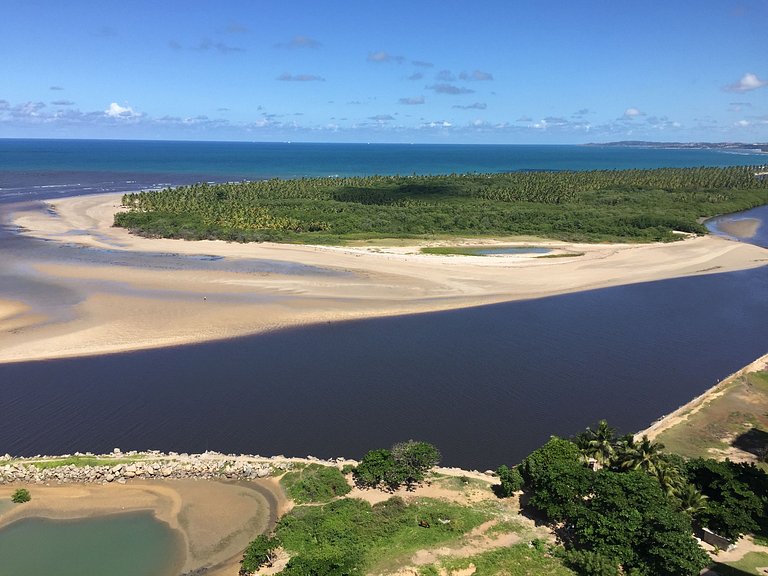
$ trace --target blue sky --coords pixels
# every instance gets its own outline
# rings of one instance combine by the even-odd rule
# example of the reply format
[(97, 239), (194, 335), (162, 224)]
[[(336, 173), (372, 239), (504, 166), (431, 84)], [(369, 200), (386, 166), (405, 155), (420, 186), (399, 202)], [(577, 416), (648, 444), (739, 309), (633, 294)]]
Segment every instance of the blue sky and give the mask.
[(624, 140), (768, 142), (768, 0), (573, 1), (419, 0), (322, 1), (318, 0), (120, 1), (4, 0), (0, 9), (0, 137), (108, 138), (344, 142), (575, 143)]

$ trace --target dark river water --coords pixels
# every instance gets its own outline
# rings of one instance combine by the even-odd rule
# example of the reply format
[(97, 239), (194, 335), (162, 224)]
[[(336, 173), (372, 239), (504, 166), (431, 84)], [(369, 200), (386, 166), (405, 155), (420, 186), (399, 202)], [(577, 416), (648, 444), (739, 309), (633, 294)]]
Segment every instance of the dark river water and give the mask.
[(197, 452), (209, 449), (230, 453), (244, 453), (358, 457), (368, 450), (411, 438), (432, 441), (442, 450), (445, 464), (484, 469), (518, 461), (552, 434), (568, 436), (604, 417), (623, 432), (641, 429), (768, 350), (768, 266), (749, 271), (670, 280), (448, 312), (327, 324), (213, 343), (97, 357), (0, 365), (0, 451), (18, 455), (140, 449)]

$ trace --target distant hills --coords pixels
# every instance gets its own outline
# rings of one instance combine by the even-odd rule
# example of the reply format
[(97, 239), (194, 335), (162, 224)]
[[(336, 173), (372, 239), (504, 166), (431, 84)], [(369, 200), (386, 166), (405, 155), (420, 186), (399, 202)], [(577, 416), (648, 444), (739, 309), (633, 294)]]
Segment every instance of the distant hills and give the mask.
[(747, 150), (768, 153), (768, 143), (713, 142), (664, 142), (642, 141), (616, 141), (618, 142), (598, 143), (591, 143), (585, 144), (585, 146), (604, 147), (656, 148), (669, 149), (710, 149), (733, 150)]

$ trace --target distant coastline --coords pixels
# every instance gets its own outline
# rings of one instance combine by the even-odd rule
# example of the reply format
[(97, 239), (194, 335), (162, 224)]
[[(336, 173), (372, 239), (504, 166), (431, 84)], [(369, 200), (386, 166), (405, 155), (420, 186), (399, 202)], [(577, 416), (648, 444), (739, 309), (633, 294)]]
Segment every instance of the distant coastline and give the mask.
[(588, 143), (583, 146), (592, 147), (648, 148), (659, 149), (698, 150), (745, 151), (752, 153), (768, 153), (768, 143), (715, 142), (668, 142), (646, 141), (615, 141), (617, 142), (595, 143)]

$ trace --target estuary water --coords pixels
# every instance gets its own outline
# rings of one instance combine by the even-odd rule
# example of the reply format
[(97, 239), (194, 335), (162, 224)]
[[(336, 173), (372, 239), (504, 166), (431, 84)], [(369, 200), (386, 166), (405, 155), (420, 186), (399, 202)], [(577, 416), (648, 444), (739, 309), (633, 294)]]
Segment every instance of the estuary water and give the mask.
[[(442, 451), (444, 464), (483, 469), (517, 462), (553, 434), (568, 436), (604, 417), (623, 433), (641, 429), (768, 350), (768, 266), (749, 271), (655, 282), (447, 312), (319, 325), (212, 343), (97, 357), (0, 365), (0, 452), (21, 455), (141, 449), (185, 451), (358, 457), (370, 449), (412, 438), (434, 442)], [(125, 190), (204, 179), (219, 180), (281, 176), (610, 168), (749, 164), (765, 163), (765, 155), (705, 151), (537, 146), (447, 146), (93, 142), (0, 140), (0, 202), (33, 200), (65, 194)], [(9, 233), (0, 238), (0, 250), (19, 258), (28, 248), (47, 255), (47, 249)], [(172, 255), (159, 255), (159, 266), (219, 265), (211, 262), (180, 262)]]
[(112, 576), (172, 576), (179, 573), (184, 559), (178, 552), (181, 545), (181, 537), (164, 524), (154, 519), (150, 512), (102, 516), (75, 520), (54, 520), (43, 518), (29, 518), (17, 521), (0, 530), (0, 576), (37, 576), (47, 574), (59, 576), (82, 576), (88, 574), (108, 574)]
[(768, 266), (749, 271), (678, 279), (446, 312), (319, 325), (212, 343), (96, 357), (0, 365), (3, 416), (0, 420), (1, 450), (17, 455), (143, 449), (198, 453), (212, 448), (221, 452), (358, 457), (368, 450), (411, 438), (432, 441), (442, 450), (445, 464), (482, 469), (518, 461), (552, 434), (569, 436), (604, 417), (623, 432), (641, 429), (767, 351), (768, 336)]

